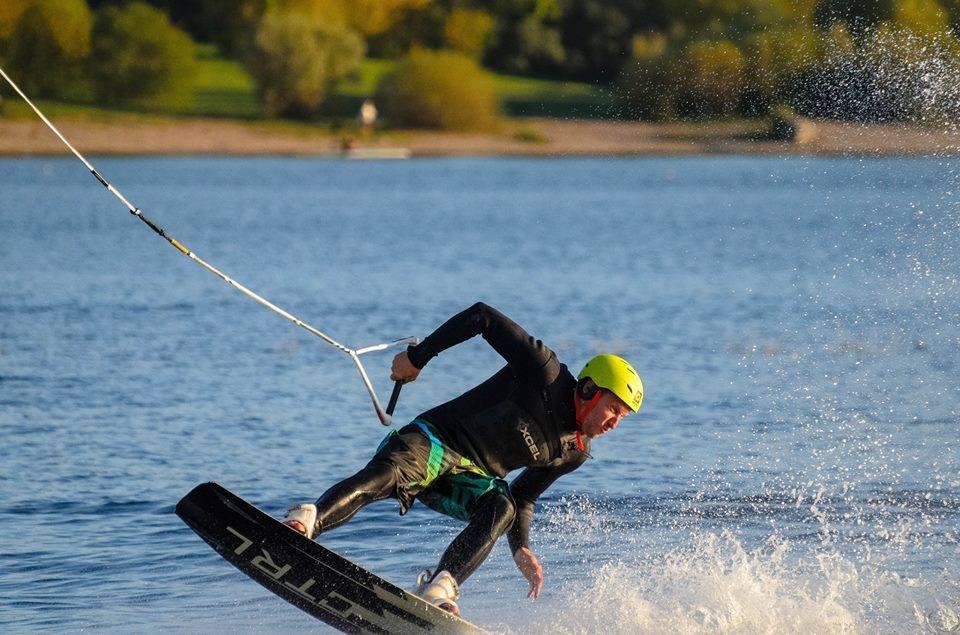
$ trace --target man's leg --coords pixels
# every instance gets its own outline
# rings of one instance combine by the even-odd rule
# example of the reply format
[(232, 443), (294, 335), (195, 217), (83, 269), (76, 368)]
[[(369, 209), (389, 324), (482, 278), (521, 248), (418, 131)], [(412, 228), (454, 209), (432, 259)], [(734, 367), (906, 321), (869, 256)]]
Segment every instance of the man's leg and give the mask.
[(310, 514), (301, 515), (300, 519), (289, 518), (285, 522), (297, 531), (313, 536), (341, 525), (346, 522), (362, 507), (372, 502), (393, 496), (399, 500), (402, 514), (406, 512), (418, 490), (416, 486), (427, 478), (429, 461), (434, 448), (417, 425), (409, 424), (398, 431), (392, 431), (381, 443), (371, 461), (357, 473), (327, 490), (315, 503), (317, 513), (314, 533), (307, 533), (303, 524)]
[[(331, 487), (316, 500), (317, 514), (314, 536), (339, 526), (346, 522), (362, 507), (375, 501), (387, 498), (394, 494), (396, 487), (396, 471), (390, 463), (374, 461), (352, 476)], [(305, 534), (305, 528), (299, 520), (287, 521), (293, 528)]]
[(498, 491), (491, 491), (478, 500), (475, 508), (471, 514), (468, 526), (453, 540), (444, 553), (435, 571), (448, 571), (461, 585), (488, 556), (498, 538), (512, 526), (516, 508), (510, 497)]

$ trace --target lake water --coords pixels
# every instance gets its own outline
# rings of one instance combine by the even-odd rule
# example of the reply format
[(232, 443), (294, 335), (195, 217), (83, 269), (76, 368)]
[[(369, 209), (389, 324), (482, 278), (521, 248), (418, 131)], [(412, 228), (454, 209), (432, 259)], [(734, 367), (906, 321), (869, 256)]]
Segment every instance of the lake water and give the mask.
[[(574, 370), (599, 350), (622, 354), (638, 366), (648, 389), (642, 412), (594, 445), (594, 458), (542, 497), (532, 535), (547, 575), (542, 599), (530, 602), (504, 542), (464, 588), (464, 616), (497, 632), (577, 633), (934, 632), (960, 629), (960, 177), (956, 161), (943, 159), (705, 157), (616, 159), (457, 159), (374, 162), (276, 158), (113, 158), (94, 163), (125, 195), (199, 256), (351, 347), (425, 333), (477, 299), (496, 306), (546, 342)], [(384, 434), (349, 358), (252, 302), (172, 249), (129, 214), (73, 159), (0, 160), (0, 629), (20, 631), (275, 631), (319, 626), (227, 565), (172, 513), (177, 500), (198, 482), (216, 480), (272, 514), (317, 494), (364, 464)], [(322, 539), (327, 546), (406, 587), (420, 568), (433, 565), (460, 525), (418, 506), (402, 519), (386, 500)], [(500, 367), (500, 358), (479, 338), (440, 355), (402, 395), (396, 418), (401, 422), (477, 383)], [(383, 399), (389, 394), (389, 352), (363, 357)]]

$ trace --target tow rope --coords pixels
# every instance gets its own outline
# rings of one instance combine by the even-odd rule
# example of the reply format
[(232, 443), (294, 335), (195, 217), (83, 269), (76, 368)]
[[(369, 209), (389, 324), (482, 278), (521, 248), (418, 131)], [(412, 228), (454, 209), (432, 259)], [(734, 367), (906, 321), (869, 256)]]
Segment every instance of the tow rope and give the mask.
[(129, 212), (138, 218), (180, 252), (245, 295), (321, 339), (329, 345), (350, 356), (357, 369), (371, 399), (379, 421), (385, 426), (391, 423), (392, 415), (403, 382), (396, 381), (387, 408), (383, 408), (375, 390), (358, 356), (371, 352), (380, 351), (396, 346), (418, 344), (418, 339), (414, 337), (405, 337), (388, 342), (355, 349), (350, 348), (340, 343), (321, 331), (267, 300), (227, 275), (198, 256), (144, 215), (141, 210), (133, 205), (88, 162), (47, 118), (8, 75), (0, 67), (0, 74), (47, 126), (86, 167), (99, 182), (125, 205)]

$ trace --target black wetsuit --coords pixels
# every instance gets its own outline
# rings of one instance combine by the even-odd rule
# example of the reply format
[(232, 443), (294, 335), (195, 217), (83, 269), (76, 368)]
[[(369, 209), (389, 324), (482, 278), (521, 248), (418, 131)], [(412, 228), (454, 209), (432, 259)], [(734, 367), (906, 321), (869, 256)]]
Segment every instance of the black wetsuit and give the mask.
[(516, 520), (508, 535), (512, 552), (528, 544), (529, 530), (536, 500), (556, 479), (580, 466), (587, 458), (589, 440), (584, 438), (584, 452), (577, 449), (573, 399), (576, 380), (550, 349), (500, 312), (482, 303), (477, 303), (449, 320), (408, 352), (410, 361), (420, 369), (438, 353), (479, 334), (508, 362), (505, 367), (483, 383), (453, 400), (429, 410), (418, 417), (431, 423), (444, 443), (472, 460), (488, 472), (502, 478), (513, 469), (526, 468), (511, 484), (510, 490), (516, 505)]
[[(409, 360), (420, 369), (439, 353), (479, 334), (508, 362), (506, 366), (480, 385), (458, 397), (420, 415), (416, 420), (425, 422), (443, 445), (469, 460), (488, 474), (502, 479), (511, 470), (525, 468), (506, 491), (491, 491), (472, 505), (467, 527), (447, 549), (437, 570), (448, 570), (462, 583), (488, 555), (498, 537), (509, 530), (508, 537), (512, 553), (529, 544), (529, 531), (537, 498), (559, 477), (574, 470), (589, 457), (589, 440), (583, 437), (583, 450), (577, 444), (573, 401), (576, 380), (551, 350), (503, 314), (480, 302), (448, 320), (416, 347), (408, 349)], [(423, 463), (424, 452), (429, 453), (429, 443), (412, 424), (402, 429), (392, 447), (382, 448), (364, 469), (326, 491), (318, 500), (317, 531), (326, 531), (347, 521), (362, 505), (390, 496), (400, 499), (403, 510), (405, 466)]]

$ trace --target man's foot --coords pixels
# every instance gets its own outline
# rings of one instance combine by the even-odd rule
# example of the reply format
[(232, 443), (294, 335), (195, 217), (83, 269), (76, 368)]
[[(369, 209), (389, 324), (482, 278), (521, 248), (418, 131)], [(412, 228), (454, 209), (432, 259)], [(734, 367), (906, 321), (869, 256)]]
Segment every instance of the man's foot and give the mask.
[(460, 611), (456, 601), (460, 596), (459, 585), (452, 575), (447, 571), (438, 572), (434, 577), (429, 570), (425, 570), (418, 574), (416, 586), (413, 590), (413, 594), (434, 605), (455, 615), (460, 616)]
[(316, 533), (316, 526), (317, 510), (315, 505), (311, 503), (304, 503), (289, 508), (282, 519), (282, 523), (301, 534), (305, 535), (308, 539), (313, 539)]

